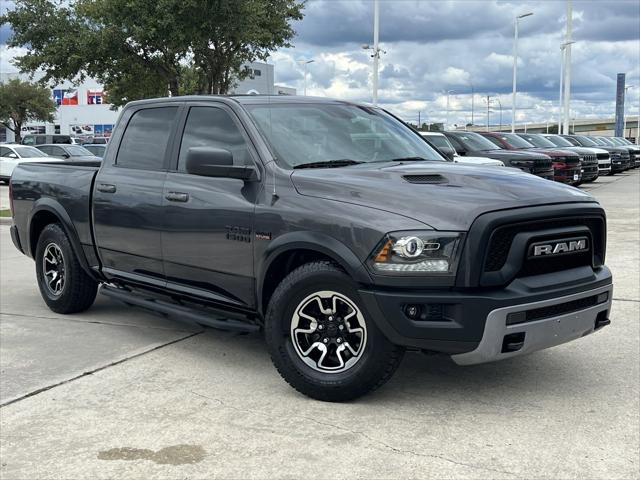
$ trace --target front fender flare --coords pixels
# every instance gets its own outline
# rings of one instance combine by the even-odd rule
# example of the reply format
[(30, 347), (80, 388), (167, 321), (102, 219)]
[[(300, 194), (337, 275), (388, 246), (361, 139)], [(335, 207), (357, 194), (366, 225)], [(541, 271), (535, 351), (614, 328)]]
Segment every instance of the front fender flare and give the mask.
[(363, 262), (343, 243), (331, 236), (316, 232), (299, 231), (284, 234), (276, 238), (268, 247), (257, 261), (256, 270), (258, 305), (262, 296), (266, 274), (274, 260), (284, 253), (295, 250), (308, 250), (320, 253), (332, 259), (346, 271), (356, 283), (366, 285), (371, 283), (371, 278)]

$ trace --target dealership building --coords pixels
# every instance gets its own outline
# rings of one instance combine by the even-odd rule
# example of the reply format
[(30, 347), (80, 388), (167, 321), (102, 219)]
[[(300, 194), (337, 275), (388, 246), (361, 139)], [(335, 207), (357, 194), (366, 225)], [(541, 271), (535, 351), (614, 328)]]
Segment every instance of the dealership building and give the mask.
[[(55, 115), (55, 119), (53, 123), (33, 122), (23, 126), (23, 135), (29, 133), (66, 134), (79, 137), (94, 136), (110, 136), (119, 114), (119, 110), (114, 110), (108, 102), (108, 98), (103, 89), (102, 85), (91, 79), (87, 79), (77, 86), (70, 82), (66, 82), (52, 88), (52, 98), (58, 105)], [(263, 94), (296, 95), (295, 88), (274, 85), (274, 65), (260, 62), (255, 62), (247, 65), (251, 72), (250, 76), (237, 84), (231, 93), (242, 94)], [(0, 142), (14, 142), (14, 133), (10, 130), (0, 126)], [(28, 82), (29, 76), (16, 73), (3, 73), (0, 77), (0, 82), (5, 82), (16, 77)]]

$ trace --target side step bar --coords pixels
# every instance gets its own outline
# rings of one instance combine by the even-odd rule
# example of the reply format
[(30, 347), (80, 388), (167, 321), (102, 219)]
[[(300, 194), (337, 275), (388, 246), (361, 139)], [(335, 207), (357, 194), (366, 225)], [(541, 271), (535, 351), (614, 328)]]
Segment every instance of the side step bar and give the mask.
[(257, 325), (230, 319), (214, 318), (191, 308), (174, 304), (160, 300), (146, 297), (118, 288), (104, 285), (100, 287), (100, 292), (104, 295), (120, 301), (165, 314), (180, 321), (184, 321), (224, 330), (249, 333), (258, 331), (261, 328)]

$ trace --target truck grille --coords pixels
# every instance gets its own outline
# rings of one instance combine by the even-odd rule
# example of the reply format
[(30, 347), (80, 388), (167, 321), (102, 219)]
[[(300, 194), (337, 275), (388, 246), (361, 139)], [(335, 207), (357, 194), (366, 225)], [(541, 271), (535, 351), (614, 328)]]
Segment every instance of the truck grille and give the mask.
[(597, 153), (597, 159), (600, 160), (609, 160), (610, 158), (610, 157), (609, 153)]
[[(541, 238), (546, 230), (574, 227), (587, 227), (591, 233), (590, 247), (589, 251), (570, 255), (532, 259), (524, 259), (517, 275), (521, 277), (554, 272), (586, 265), (600, 266), (604, 259), (605, 223), (602, 217), (593, 216), (582, 218), (560, 218), (510, 224), (497, 227), (491, 235), (484, 265), (484, 272), (497, 272), (505, 267), (514, 238), (520, 232), (541, 232), (536, 238)], [(554, 239), (570, 238), (576, 234), (568, 233), (559, 237), (554, 235)]]
[(533, 171), (532, 173), (536, 174), (537, 173), (543, 173), (551, 171), (552, 173), (553, 169), (553, 163), (551, 159), (539, 159), (534, 162)]

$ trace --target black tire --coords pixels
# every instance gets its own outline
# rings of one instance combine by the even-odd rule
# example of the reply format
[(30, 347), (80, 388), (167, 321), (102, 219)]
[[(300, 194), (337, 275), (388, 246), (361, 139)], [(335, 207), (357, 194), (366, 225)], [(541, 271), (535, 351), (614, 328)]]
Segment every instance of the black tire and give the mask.
[[(299, 392), (312, 398), (324, 401), (337, 402), (352, 400), (376, 389), (388, 381), (401, 362), (404, 352), (403, 348), (391, 343), (377, 327), (364, 307), (354, 283), (348, 275), (337, 266), (328, 261), (318, 261), (301, 266), (289, 274), (277, 287), (270, 301), (265, 321), (265, 335), (272, 360), (283, 379)], [(327, 373), (314, 369), (302, 360), (292, 340), (291, 330), (294, 314), (303, 301), (316, 292), (331, 291), (343, 296), (359, 309), (366, 324), (366, 334), (363, 349), (357, 362), (344, 371)]]
[[(42, 297), (49, 308), (56, 313), (67, 314), (85, 311), (94, 303), (97, 292), (98, 283), (82, 269), (65, 232), (59, 224), (50, 224), (44, 228), (38, 240), (35, 257), (37, 280)], [(59, 293), (54, 293), (52, 287), (48, 286), (44, 266), (44, 257), (48, 248), (55, 252), (60, 251), (63, 259), (61, 276), (64, 282)]]

